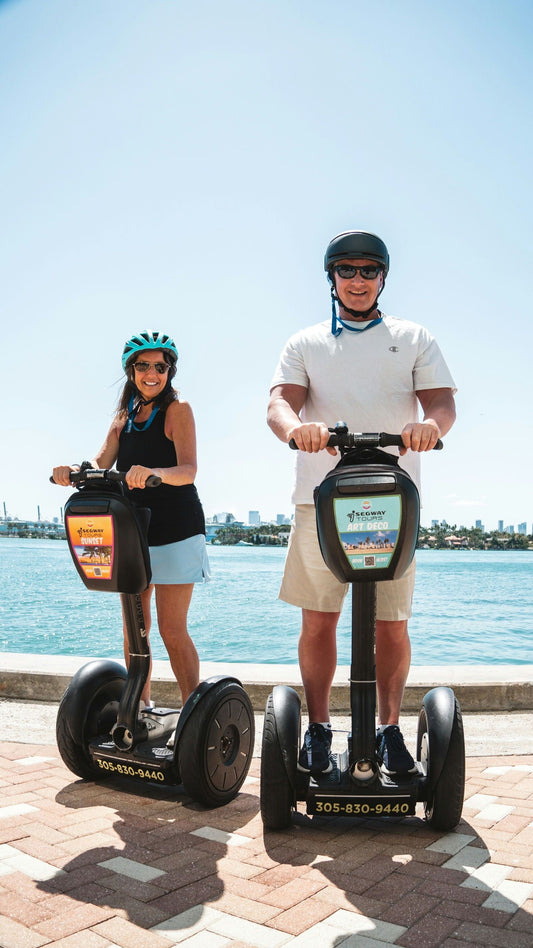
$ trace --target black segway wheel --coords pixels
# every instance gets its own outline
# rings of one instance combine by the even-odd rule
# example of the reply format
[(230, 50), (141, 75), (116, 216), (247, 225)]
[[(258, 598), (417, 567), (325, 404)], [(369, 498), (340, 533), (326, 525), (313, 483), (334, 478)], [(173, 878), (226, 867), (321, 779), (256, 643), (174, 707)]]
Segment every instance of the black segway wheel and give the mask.
[[(417, 739), (417, 757), (428, 780), (426, 798), (424, 802), (425, 817), (432, 827), (439, 830), (446, 831), (453, 829), (460, 822), (464, 797), (465, 775), (465, 758), (464, 735), (461, 711), (458, 701), (449, 689), (435, 689), (426, 695), (419, 715)], [(448, 696), (439, 693), (448, 692)]]
[(98, 767), (89, 754), (88, 745), (96, 736), (109, 734), (117, 716), (118, 705), (127, 675), (125, 668), (116, 663), (108, 661), (95, 661), (83, 666), (72, 679), (59, 705), (56, 723), (56, 738), (59, 751), (64, 763), (75, 775), (88, 780), (102, 779), (108, 772)]
[(197, 801), (210, 808), (226, 804), (236, 796), (246, 777), (253, 756), (255, 729), (254, 715), (250, 699), (240, 684), (235, 681), (222, 680), (202, 696), (191, 713), (179, 738), (178, 753), (179, 772), (186, 792)]
[(277, 686), (274, 693), (269, 694), (265, 710), (261, 758), (260, 806), (262, 820), (265, 828), (272, 830), (286, 829), (290, 826), (292, 812), (296, 804), (296, 795), (295, 791), (297, 779), (296, 767), (300, 728), (300, 702), (295, 690), (282, 686)]

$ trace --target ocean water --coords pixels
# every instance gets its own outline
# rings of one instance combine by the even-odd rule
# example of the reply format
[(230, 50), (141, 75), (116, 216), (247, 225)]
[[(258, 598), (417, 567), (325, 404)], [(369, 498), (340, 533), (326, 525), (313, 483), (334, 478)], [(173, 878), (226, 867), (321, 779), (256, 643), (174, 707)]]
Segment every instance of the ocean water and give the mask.
[[(413, 665), (466, 664), (533, 664), (533, 551), (424, 551), (417, 552), (417, 581), (411, 630)], [(0, 651), (120, 658), (123, 643), (119, 595), (87, 591), (75, 570), (65, 541), (32, 540), (1, 538), (0, 543), (0, 576), (3, 593), (0, 608)], [(286, 550), (273, 547), (209, 547), (213, 581), (195, 587), (188, 623), (202, 661), (296, 664), (300, 611), (276, 599)], [(338, 629), (338, 664), (350, 663), (350, 604), (348, 598)], [(151, 638), (154, 659), (168, 657), (154, 625)]]

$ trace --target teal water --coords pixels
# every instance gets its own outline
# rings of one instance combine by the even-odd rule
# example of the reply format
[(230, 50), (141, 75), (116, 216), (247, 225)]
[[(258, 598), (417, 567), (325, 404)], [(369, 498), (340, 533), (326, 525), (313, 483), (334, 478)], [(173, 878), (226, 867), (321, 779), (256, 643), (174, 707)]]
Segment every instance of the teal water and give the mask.
[[(463, 664), (533, 664), (533, 552), (418, 551), (417, 556), (417, 579), (413, 618), (410, 625), (414, 665)], [(87, 591), (76, 573), (65, 541), (0, 539), (0, 576), (3, 592), (0, 608), (0, 651), (112, 657), (121, 656), (121, 609), (118, 595)], [(300, 611), (276, 599), (286, 551), (278, 547), (209, 547), (213, 577), (210, 583), (196, 586), (188, 624), (202, 661), (263, 663), (296, 663)], [(350, 610), (348, 601), (338, 626), (338, 663), (350, 663)], [(151, 639), (155, 659), (166, 659), (166, 651), (154, 629)]]

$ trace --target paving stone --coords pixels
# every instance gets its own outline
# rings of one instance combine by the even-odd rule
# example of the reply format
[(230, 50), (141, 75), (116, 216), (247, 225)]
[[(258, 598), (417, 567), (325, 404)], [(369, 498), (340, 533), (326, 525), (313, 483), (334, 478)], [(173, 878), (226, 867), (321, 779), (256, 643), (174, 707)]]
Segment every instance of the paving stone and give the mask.
[(296, 935), (310, 928), (316, 923), (334, 914), (333, 907), (323, 902), (317, 901), (312, 898), (308, 898), (287, 910), (280, 913), (269, 921), (269, 926), (290, 934)]
[(65, 937), (84, 929), (92, 927), (107, 918), (112, 917), (114, 913), (112, 909), (89, 904), (83, 904), (71, 909), (62, 914), (53, 915), (50, 919), (36, 923), (33, 927), (36, 932), (46, 936), (51, 940)]
[(502, 929), (496, 929), (467, 922), (460, 925), (455, 932), (457, 938), (469, 943), (474, 942), (478, 943), (485, 948), (531, 948), (533, 941), (533, 927), (528, 931), (522, 932), (512, 931), (508, 928)]
[(122, 918), (115, 917), (93, 927), (94, 931), (121, 948), (169, 948), (169, 940), (156, 932), (146, 930)]
[(486, 907), (492, 908), (504, 912), (514, 913), (516, 909), (522, 906), (533, 894), (533, 884), (518, 882), (507, 879), (497, 886), (496, 890), (491, 893), (483, 904)]
[(213, 931), (237, 940), (243, 940), (246, 945), (252, 948), (278, 948), (291, 942), (286, 934), (231, 915), (222, 914), (210, 927)]
[(446, 937), (456, 932), (458, 926), (456, 920), (433, 913), (429, 915), (418, 921), (396, 940), (396, 943), (406, 948), (437, 948)]
[(165, 874), (162, 870), (146, 865), (128, 858), (120, 857), (116, 857), (97, 864), (101, 867), (111, 869), (112, 871), (142, 882), (148, 882)]
[(32, 930), (28, 927), (10, 919), (0, 917), (0, 945), (10, 948), (38, 948), (50, 942), (49, 938), (38, 933)]

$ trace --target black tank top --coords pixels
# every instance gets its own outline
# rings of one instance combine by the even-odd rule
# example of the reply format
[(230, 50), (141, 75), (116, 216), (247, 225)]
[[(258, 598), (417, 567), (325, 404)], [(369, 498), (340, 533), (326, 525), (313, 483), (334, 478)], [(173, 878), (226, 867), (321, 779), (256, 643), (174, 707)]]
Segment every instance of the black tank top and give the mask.
[[(200, 534), (205, 534), (205, 522), (203, 510), (194, 484), (175, 486), (163, 484), (158, 487), (128, 490), (128, 496), (136, 506), (150, 508), (151, 516), (148, 534), (148, 542), (150, 546), (158, 546), (178, 541)], [(139, 431), (132, 427), (130, 431), (126, 432), (127, 424), (119, 435), (119, 448), (116, 469), (127, 472), (132, 465), (137, 464), (152, 468), (177, 466), (177, 459), (174, 444), (164, 433), (165, 413), (159, 410), (148, 428), (143, 428), (138, 424)]]

